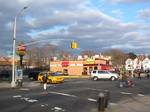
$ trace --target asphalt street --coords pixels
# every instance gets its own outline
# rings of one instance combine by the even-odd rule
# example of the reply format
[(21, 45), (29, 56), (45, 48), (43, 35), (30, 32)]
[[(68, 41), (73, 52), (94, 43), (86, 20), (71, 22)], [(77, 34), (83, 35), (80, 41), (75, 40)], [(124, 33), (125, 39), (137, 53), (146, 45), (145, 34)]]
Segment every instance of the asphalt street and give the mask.
[[(51, 84), (47, 85), (47, 89), (45, 92), (43, 89), (43, 85), (40, 85), (36, 87), (31, 88), (27, 88), (9, 89), (1, 89), (0, 92), (0, 112), (99, 112), (97, 111), (98, 103), (97, 105), (98, 94), (103, 91), (108, 90), (110, 93), (110, 97), (109, 106), (117, 105), (118, 103), (119, 102), (128, 99), (132, 99), (136, 96), (141, 96), (139, 97), (145, 96), (150, 94), (150, 80), (146, 79), (141, 79), (143, 80), (136, 79), (135, 82), (135, 86), (131, 88), (119, 88), (118, 83), (119, 85), (118, 81), (93, 81), (89, 79), (67, 79), (64, 83), (60, 84)], [(34, 82), (37, 83), (39, 82)]]

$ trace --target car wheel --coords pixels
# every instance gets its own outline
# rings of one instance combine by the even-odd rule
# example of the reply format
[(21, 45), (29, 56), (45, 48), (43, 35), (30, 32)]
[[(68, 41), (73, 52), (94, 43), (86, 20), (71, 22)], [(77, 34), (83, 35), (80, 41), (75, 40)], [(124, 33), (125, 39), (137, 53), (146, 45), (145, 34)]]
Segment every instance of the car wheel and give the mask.
[(111, 77), (111, 81), (113, 81), (117, 79), (115, 77)]
[(93, 77), (93, 80), (96, 81), (98, 80), (98, 77)]

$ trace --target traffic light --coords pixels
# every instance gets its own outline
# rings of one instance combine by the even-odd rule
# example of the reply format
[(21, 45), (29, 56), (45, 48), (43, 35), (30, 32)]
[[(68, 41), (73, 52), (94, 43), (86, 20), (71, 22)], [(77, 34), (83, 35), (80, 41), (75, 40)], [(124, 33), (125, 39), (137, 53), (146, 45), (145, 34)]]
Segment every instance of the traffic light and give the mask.
[(78, 46), (77, 47), (77, 42), (73, 41), (72, 41), (70, 46), (72, 49), (76, 49)]

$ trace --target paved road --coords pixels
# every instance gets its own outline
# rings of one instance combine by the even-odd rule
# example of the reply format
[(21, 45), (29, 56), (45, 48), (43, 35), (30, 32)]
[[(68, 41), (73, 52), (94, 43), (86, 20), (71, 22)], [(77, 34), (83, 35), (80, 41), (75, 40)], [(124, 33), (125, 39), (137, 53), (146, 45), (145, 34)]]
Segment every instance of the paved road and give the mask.
[(98, 97), (97, 97), (100, 91), (109, 90), (111, 95), (110, 102), (109, 106), (110, 105), (116, 105), (121, 101), (129, 99), (133, 99), (136, 95), (142, 97), (147, 95), (150, 94), (150, 80), (143, 79), (141, 80), (135, 80), (135, 82), (136, 86), (132, 88), (119, 88), (118, 85), (118, 81), (113, 81), (115, 82), (109, 81), (93, 81), (89, 79), (70, 79), (63, 82), (65, 83), (53, 85), (48, 85), (48, 87), (46, 91), (43, 90), (43, 86), (41, 84), (37, 87), (30, 88), (10, 89), (4, 89), (0, 91), (0, 111), (3, 112), (97, 112), (97, 103), (96, 101)]

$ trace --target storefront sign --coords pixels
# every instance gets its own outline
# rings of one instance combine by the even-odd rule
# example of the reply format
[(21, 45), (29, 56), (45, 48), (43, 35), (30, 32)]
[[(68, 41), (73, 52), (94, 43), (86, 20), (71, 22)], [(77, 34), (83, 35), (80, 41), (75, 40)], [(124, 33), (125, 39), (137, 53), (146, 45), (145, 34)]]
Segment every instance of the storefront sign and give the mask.
[(68, 67), (69, 65), (69, 61), (62, 61), (61, 65), (63, 66), (61, 67)]
[(88, 58), (85, 62), (85, 64), (94, 64), (95, 60), (90, 58)]

